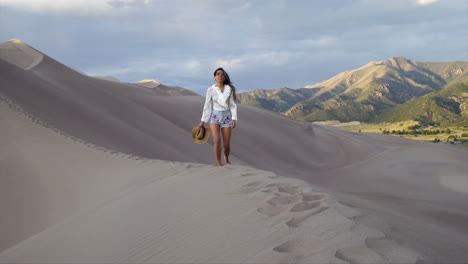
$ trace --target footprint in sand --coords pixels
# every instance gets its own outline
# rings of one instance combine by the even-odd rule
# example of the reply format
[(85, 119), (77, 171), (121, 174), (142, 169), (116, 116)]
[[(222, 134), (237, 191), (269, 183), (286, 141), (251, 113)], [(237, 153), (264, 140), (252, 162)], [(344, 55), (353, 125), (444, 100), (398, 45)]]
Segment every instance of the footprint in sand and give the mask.
[(274, 197), (267, 201), (270, 205), (276, 206), (281, 205), (286, 205), (291, 204), (299, 200), (301, 198), (298, 196), (292, 195), (288, 195), (286, 196), (278, 196)]
[(247, 194), (259, 191), (262, 187), (260, 186), (264, 183), (261, 181), (252, 181), (254, 182), (250, 182), (242, 186), (242, 188), (240, 190), (241, 193), (245, 193)]
[(302, 201), (295, 204), (290, 210), (290, 212), (300, 212), (315, 209), (322, 206), (322, 200), (325, 196), (322, 194), (317, 194), (303, 193), (299, 195), (296, 197), (300, 197)]
[(278, 191), (283, 193), (287, 193), (291, 195), (294, 195), (298, 193), (299, 191), (299, 187), (295, 186), (284, 186), (282, 187), (278, 187)]
[(266, 187), (262, 189), (262, 192), (267, 193), (273, 193), (277, 192), (277, 188), (275, 187)]
[(256, 173), (243, 173), (239, 176), (245, 177), (249, 177), (254, 176), (259, 174)]
[(273, 193), (278, 192), (278, 189), (276, 185), (274, 184), (269, 184), (263, 187), (265, 188), (261, 191), (263, 192), (268, 193)]
[(379, 254), (372, 250), (366, 247), (346, 247), (348, 248), (343, 248), (336, 251), (335, 256), (339, 259), (346, 261), (350, 263), (385, 263), (385, 262)]
[(305, 201), (314, 201), (321, 200), (325, 197), (324, 196), (323, 194), (302, 194), (302, 200)]
[(289, 240), (274, 248), (273, 247), (273, 251), (274, 251), (282, 253), (289, 253), (293, 251), (294, 245), (293, 241)]
[(254, 182), (250, 182), (242, 186), (243, 187), (257, 187), (262, 184), (264, 183), (260, 181), (252, 181)]
[(282, 193), (286, 193), (292, 195), (298, 194), (300, 189), (299, 188), (298, 186), (294, 186), (288, 183), (273, 183), (265, 186), (266, 188), (275, 189), (279, 192)]
[(285, 224), (290, 227), (295, 228), (300, 227), (303, 223), (305, 221), (309, 218), (313, 216), (322, 212), (323, 211), (328, 209), (330, 207), (326, 206), (320, 206), (322, 207), (318, 207), (317, 210), (311, 212), (305, 215), (297, 216), (296, 216), (292, 218), (288, 221)]
[(298, 257), (298, 260), (303, 257), (303, 253), (310, 252), (311, 248), (310, 247), (314, 248), (314, 243), (310, 244), (307, 240), (294, 238), (296, 239), (292, 239), (288, 240), (280, 245), (273, 248), (273, 251), (281, 253), (290, 253), (294, 254), (297, 259)]
[(319, 201), (315, 201), (309, 202), (305, 201), (303, 202), (299, 202), (294, 205), (289, 211), (292, 212), (300, 212), (309, 210), (317, 208), (321, 206), (321, 202)]
[(268, 216), (275, 216), (281, 213), (285, 210), (285, 208), (276, 206), (269, 204), (267, 204), (257, 209), (258, 212)]
[(244, 187), (238, 191), (241, 193), (244, 194), (250, 194), (258, 191), (258, 188), (256, 187)]
[(286, 256), (284, 260), (279, 263), (303, 263), (303, 260), (305, 251), (303, 247), (297, 241), (293, 241), (289, 240), (278, 246), (273, 248), (273, 251), (279, 253), (285, 253), (284, 256)]
[(199, 167), (193, 164), (186, 164), (184, 168), (187, 169), (188, 169), (194, 168)]

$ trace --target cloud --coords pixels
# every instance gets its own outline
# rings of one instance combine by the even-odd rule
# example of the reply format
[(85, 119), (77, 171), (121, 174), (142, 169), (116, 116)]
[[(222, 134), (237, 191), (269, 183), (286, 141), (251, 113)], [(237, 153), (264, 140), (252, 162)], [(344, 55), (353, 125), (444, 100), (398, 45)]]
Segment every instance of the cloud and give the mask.
[(245, 60), (240, 58), (231, 58), (229, 59), (220, 59), (216, 60), (211, 63), (212, 64), (214, 68), (219, 67), (227, 68), (231, 70), (242, 70), (245, 65)]
[(150, 0), (0, 0), (0, 6), (35, 13), (52, 13), (61, 14), (65, 13), (75, 15), (94, 15), (111, 14), (115, 12), (119, 13), (137, 8), (149, 4)]
[(113, 75), (123, 81), (135, 82), (142, 79), (153, 78), (170, 85), (185, 85), (189, 88), (202, 92), (212, 81), (212, 71), (221, 66), (228, 71), (240, 90), (288, 86), (295, 88), (322, 81), (342, 71), (361, 66), (372, 60), (383, 60), (396, 56), (403, 56), (416, 61), (435, 61), (468, 60), (466, 27), (468, 27), (466, 16), (468, 9), (466, 0), (429, 1), (415, 0), (333, 0), (321, 1), (299, 0), (292, 1), (278, 0), (267, 1), (257, 0), (170, 0), (0, 0), (0, 39), (18, 38), (64, 63), (92, 75)]
[(416, 3), (419, 5), (423, 5), (421, 6), (432, 4), (440, 1), (438, 0), (416, 0)]
[(182, 69), (186, 72), (191, 72), (195, 74), (199, 74), (202, 70), (203, 65), (202, 64), (200, 61), (196, 60), (190, 60), (183, 63), (181, 69)]

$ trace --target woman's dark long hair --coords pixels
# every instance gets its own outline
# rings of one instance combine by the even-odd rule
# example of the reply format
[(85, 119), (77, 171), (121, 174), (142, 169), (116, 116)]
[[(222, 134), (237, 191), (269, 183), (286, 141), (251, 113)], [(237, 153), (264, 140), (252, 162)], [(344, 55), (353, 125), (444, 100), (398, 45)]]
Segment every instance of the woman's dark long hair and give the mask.
[(228, 84), (231, 87), (232, 91), (233, 99), (236, 100), (237, 100), (236, 89), (232, 82), (231, 82), (230, 78), (228, 74), (224, 69), (220, 67), (221, 68), (217, 68), (214, 72), (214, 76), (216, 76), (216, 72), (219, 70), (222, 70), (224, 74), (225, 78), (223, 85), (224, 83), (224, 85)]

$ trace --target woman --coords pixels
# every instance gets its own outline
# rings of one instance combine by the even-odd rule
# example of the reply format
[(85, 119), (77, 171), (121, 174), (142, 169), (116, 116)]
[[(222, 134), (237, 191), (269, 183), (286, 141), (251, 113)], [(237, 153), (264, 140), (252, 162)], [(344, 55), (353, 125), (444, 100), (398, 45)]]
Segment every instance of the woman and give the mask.
[(203, 110), (201, 121), (198, 127), (204, 127), (206, 122), (210, 122), (210, 129), (213, 136), (214, 147), (214, 151), (218, 166), (222, 166), (221, 157), (221, 134), (223, 139), (224, 157), (226, 163), (229, 164), (231, 163), (229, 159), (230, 149), (231, 130), (236, 126), (237, 117), (236, 92), (235, 88), (231, 82), (228, 74), (221, 68), (217, 68), (214, 73), (214, 79), (216, 83), (207, 89), (206, 98)]

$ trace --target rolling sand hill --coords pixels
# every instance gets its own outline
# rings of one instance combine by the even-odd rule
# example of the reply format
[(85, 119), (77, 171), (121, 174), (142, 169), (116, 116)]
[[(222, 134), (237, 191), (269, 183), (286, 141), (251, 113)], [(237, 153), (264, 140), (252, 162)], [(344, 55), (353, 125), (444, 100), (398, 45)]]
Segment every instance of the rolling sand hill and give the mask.
[(0, 132), (0, 195), (2, 217), (0, 228), (0, 262), (75, 262), (148, 262), (212, 262), (245, 262), (364, 263), (466, 262), (468, 258), (468, 163), (468, 150), (450, 146), (443, 146), (383, 135), (350, 132), (293, 120), (275, 113), (246, 105), (239, 106), (239, 123), (233, 134), (232, 165), (219, 168), (213, 165), (212, 144), (198, 145), (191, 141), (191, 128), (199, 122), (204, 98), (181, 90), (112, 82), (83, 75), (17, 40), (0, 44), (0, 118), (2, 125)]

